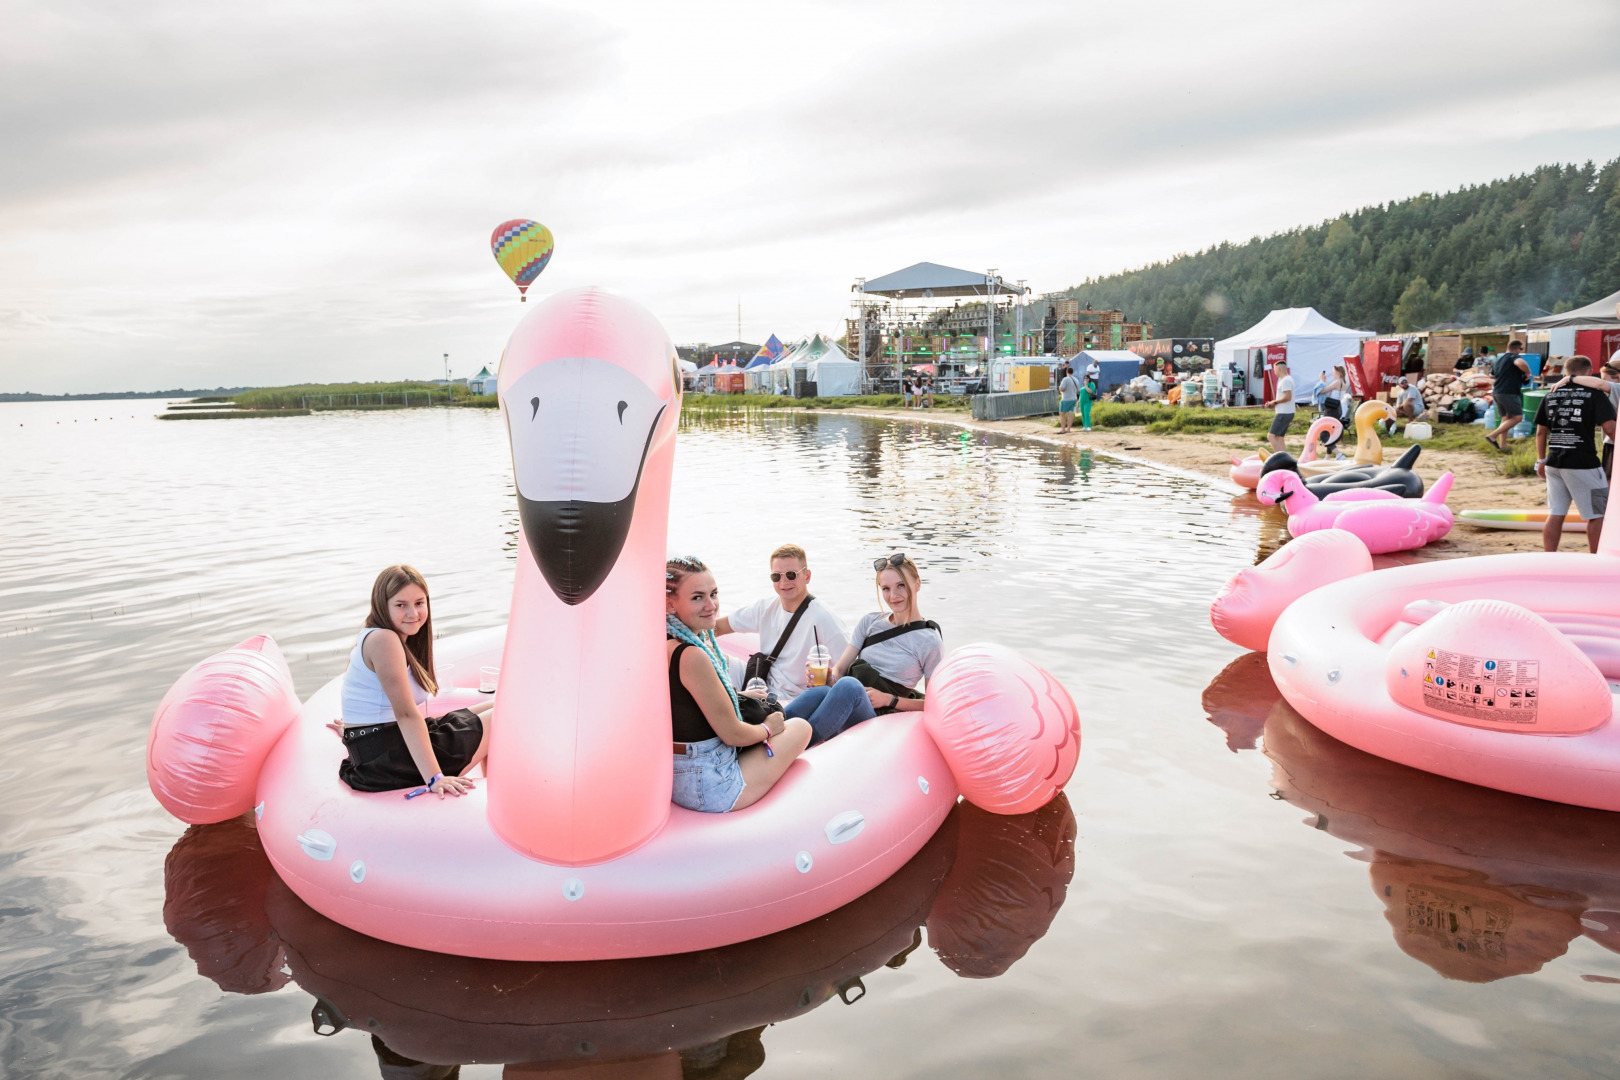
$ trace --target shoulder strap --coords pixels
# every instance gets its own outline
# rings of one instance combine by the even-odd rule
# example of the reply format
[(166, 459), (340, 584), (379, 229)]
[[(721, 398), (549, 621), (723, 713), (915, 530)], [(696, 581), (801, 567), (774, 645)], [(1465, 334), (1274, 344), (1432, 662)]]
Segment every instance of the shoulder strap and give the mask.
[(942, 630), (934, 620), (923, 620), (891, 628), (865, 639), (858, 650), (858, 653), (871, 645), (883, 642), (916, 631), (931, 629), (942, 636)]
[(783, 632), (769, 656), (773, 662), (778, 659), (782, 651), (804, 613), (814, 601), (815, 597), (807, 594), (805, 599), (794, 612)]
[[(686, 643), (677, 641), (677, 647), (670, 655), (669, 665), (671, 673), (677, 672), (680, 659), (683, 651), (691, 647), (689, 643)], [(667, 640), (677, 640), (672, 637)]]

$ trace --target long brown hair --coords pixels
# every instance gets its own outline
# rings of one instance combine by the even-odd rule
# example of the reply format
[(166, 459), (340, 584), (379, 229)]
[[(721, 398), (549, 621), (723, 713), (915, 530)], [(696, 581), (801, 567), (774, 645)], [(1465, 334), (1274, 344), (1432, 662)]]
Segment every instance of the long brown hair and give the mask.
[[(392, 598), (408, 585), (417, 585), (428, 595), (428, 586), (422, 575), (412, 566), (400, 564), (386, 568), (378, 575), (371, 590), (370, 607), (365, 623), (365, 627), (385, 629), (397, 633), (389, 614), (388, 606)], [(427, 617), (418, 631), (404, 640), (407, 663), (412, 674), (423, 689), (430, 695), (437, 693), (438, 685), (434, 671), (431, 602), (429, 597)]]
[(882, 602), (881, 583), (883, 573), (889, 570), (897, 570), (908, 587), (910, 615), (920, 616), (919, 600), (920, 584), (920, 572), (916, 564), (909, 555), (904, 555), (900, 563), (896, 564), (889, 562), (875, 572), (875, 584), (880, 602)]

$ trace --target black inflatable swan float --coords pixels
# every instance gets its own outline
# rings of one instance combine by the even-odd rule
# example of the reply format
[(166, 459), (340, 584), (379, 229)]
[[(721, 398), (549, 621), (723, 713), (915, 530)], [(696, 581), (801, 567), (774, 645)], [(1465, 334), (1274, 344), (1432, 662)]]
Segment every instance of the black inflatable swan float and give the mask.
[[(1420, 498), (1424, 492), (1424, 481), (1412, 470), (1421, 450), (1421, 444), (1415, 444), (1407, 449), (1392, 466), (1375, 465), (1359, 466), (1305, 480), (1307, 489), (1319, 499), (1336, 492), (1355, 489), (1378, 489), (1390, 491), (1404, 498)], [(1287, 452), (1278, 452), (1271, 455), (1262, 466), (1261, 475), (1282, 469), (1299, 473), (1295, 457)]]

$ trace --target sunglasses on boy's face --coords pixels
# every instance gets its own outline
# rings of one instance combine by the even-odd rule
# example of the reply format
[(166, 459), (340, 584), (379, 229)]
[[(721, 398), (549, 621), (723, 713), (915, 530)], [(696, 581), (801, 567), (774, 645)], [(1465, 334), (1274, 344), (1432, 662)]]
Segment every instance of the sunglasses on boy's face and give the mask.
[(770, 577), (771, 583), (777, 583), (784, 577), (790, 582), (796, 581), (801, 574), (808, 574), (807, 570), (803, 571), (771, 572)]

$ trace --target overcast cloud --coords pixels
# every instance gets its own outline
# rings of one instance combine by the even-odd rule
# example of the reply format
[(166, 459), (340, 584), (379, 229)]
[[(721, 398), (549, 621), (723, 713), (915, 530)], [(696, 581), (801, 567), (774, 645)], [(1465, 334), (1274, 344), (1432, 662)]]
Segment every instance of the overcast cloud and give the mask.
[(270, 4), (0, 0), (0, 391), (62, 392), (436, 376), (446, 351), (459, 375), (494, 362), (521, 308), (486, 247), (491, 228), (508, 217), (536, 217), (555, 232), (558, 252), (533, 292), (600, 283), (648, 303), (678, 341), (731, 339), (740, 296), (744, 338), (842, 331), (851, 282), (924, 259), (1026, 279), (1039, 290), (1327, 217), (1363, 205), (1482, 182), (1551, 162), (1620, 156), (1620, 6), (1608, 1), (1320, 4), (1253, 2), (646, 4)]

